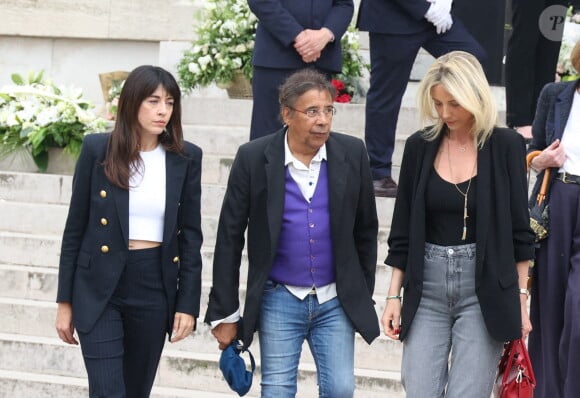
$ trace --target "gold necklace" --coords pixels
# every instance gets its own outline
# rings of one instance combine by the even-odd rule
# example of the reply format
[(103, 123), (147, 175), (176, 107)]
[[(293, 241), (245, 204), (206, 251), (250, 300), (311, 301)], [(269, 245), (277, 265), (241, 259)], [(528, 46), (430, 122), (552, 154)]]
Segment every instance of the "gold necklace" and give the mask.
[[(460, 189), (456, 183), (453, 184), (458, 192), (464, 197), (463, 226), (462, 235), (461, 240), (466, 240), (467, 232), (467, 221), (468, 215), (467, 211), (468, 199), (468, 195), (471, 183), (475, 170), (477, 163), (477, 155), (476, 157), (469, 180), (467, 188), (465, 193)], [(448, 153), (447, 153), (449, 169), (452, 179), (454, 175), (452, 169), (451, 165), (450, 148), (449, 139), (447, 139), (447, 147)]]

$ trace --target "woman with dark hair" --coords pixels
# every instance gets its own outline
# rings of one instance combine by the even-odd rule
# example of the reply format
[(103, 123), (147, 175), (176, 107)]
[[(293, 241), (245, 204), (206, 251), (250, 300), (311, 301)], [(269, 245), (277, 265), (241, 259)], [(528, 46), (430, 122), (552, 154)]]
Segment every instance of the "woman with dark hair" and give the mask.
[(151, 66), (140, 66), (130, 73), (120, 94), (117, 119), (112, 133), (87, 135), (75, 171), (70, 207), (62, 242), (58, 284), (56, 329), (61, 339), (68, 344), (79, 344), (73, 334), (76, 327), (88, 375), (90, 397), (149, 397), (167, 332), (170, 342), (180, 341), (191, 333), (198, 317), (201, 285), (201, 260), (200, 249), (202, 241), (200, 206), (201, 186), (200, 182), (202, 153), (200, 148), (183, 140), (181, 121), (181, 92), (173, 76), (162, 68)]

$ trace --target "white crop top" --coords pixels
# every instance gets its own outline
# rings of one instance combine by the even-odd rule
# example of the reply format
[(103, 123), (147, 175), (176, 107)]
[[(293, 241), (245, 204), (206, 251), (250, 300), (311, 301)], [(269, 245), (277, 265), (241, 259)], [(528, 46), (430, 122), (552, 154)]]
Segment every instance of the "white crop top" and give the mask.
[(163, 242), (164, 219), (166, 196), (166, 168), (165, 164), (166, 152), (162, 145), (158, 145), (153, 151), (139, 152), (143, 162), (141, 171), (133, 171), (129, 183), (130, 187), (129, 192), (129, 239), (134, 240), (144, 240), (158, 242)]

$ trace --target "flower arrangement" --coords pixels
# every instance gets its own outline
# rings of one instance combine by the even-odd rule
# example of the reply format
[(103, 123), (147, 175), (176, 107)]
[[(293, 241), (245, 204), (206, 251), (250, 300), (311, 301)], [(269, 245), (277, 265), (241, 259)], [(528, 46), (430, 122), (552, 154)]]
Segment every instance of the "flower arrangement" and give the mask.
[[(342, 72), (334, 77), (333, 84), (337, 91), (336, 102), (350, 102), (356, 99), (363, 98), (366, 94), (366, 89), (362, 83), (364, 74), (369, 71), (370, 65), (364, 61), (359, 52), (360, 48), (358, 32), (353, 22), (348, 28), (341, 40), (342, 56)], [(341, 82), (344, 87), (335, 84), (334, 80)]]
[(574, 13), (573, 7), (569, 7), (564, 27), (564, 31), (556, 70), (557, 75), (561, 81), (569, 81), (578, 79), (580, 77), (578, 73), (572, 66), (570, 58), (571, 52), (576, 42), (580, 40), (580, 13)]
[(197, 38), (190, 49), (184, 52), (177, 66), (180, 83), (186, 92), (196, 87), (204, 87), (213, 83), (225, 85), (232, 81), (236, 73), (240, 72), (250, 81), (252, 73), (252, 67), (251, 63), (257, 19), (248, 6), (246, 0), (207, 0), (205, 9), (196, 15), (198, 20), (203, 22), (196, 30)]
[[(250, 82), (252, 75), (252, 59), (257, 20), (256, 16), (251, 12), (247, 4), (247, 0), (207, 0), (205, 9), (197, 14), (197, 20), (202, 23), (196, 29), (197, 39), (192, 43), (192, 47), (184, 52), (177, 66), (179, 80), (184, 92), (188, 92), (197, 87), (204, 87), (213, 83), (225, 88), (233, 81), (236, 74), (241, 73)], [(343, 64), (342, 73), (335, 76), (345, 84), (351, 97), (358, 95), (364, 96), (365, 92), (360, 79), (368, 68), (359, 53), (358, 32), (352, 23), (341, 41), (343, 56)]]
[(331, 83), (334, 87), (336, 91), (336, 95), (335, 96), (334, 101), (340, 103), (347, 103), (351, 102), (353, 95), (352, 90), (346, 86), (344, 82), (338, 79), (332, 79)]
[(39, 170), (45, 171), (48, 164), (48, 148), (58, 146), (74, 156), (79, 154), (84, 135), (90, 132), (103, 132), (106, 127), (106, 120), (97, 117), (91, 112), (92, 106), (88, 101), (82, 99), (82, 90), (71, 87), (60, 87), (43, 77), (43, 71), (37, 73), (31, 72), (26, 80), (18, 74), (12, 74), (12, 80), (14, 84), (0, 88), (0, 156), (5, 156), (21, 148), (27, 148)]

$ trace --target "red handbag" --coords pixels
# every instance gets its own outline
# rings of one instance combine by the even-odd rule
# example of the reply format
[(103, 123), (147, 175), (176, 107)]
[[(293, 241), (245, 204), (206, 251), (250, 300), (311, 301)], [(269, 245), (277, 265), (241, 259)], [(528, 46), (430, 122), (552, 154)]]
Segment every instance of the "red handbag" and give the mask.
[(498, 373), (494, 390), (494, 394), (495, 398), (533, 398), (536, 381), (527, 349), (523, 340), (521, 338), (504, 344), (504, 350), (498, 366)]

